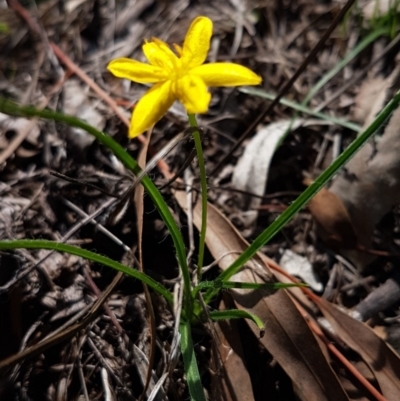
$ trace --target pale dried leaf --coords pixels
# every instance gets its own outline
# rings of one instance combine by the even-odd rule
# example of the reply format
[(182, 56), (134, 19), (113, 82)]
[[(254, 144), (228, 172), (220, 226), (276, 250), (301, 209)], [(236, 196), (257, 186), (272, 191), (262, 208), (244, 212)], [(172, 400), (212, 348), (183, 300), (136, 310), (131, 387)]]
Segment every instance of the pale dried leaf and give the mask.
[(398, 3), (392, 0), (366, 0), (362, 6), (362, 13), (364, 17), (369, 20), (370, 19), (378, 18), (383, 16), (396, 6), (396, 10), (400, 10), (400, 7)]
[(318, 276), (314, 272), (312, 265), (307, 258), (297, 254), (292, 251), (288, 249), (284, 251), (279, 262), (281, 267), (288, 273), (293, 276), (300, 278), (304, 282), (308, 284), (314, 291), (319, 292), (323, 291), (323, 285)]
[(385, 78), (379, 77), (367, 79), (363, 82), (355, 99), (354, 119), (362, 124), (364, 128), (369, 126), (380, 111), (384, 106), (387, 100), (388, 92), (393, 80), (392, 77)]
[[(64, 112), (74, 116), (86, 122), (90, 125), (102, 131), (105, 125), (105, 120), (103, 114), (98, 111), (94, 106), (93, 102), (88, 99), (88, 93), (83, 89), (78, 80), (71, 79), (64, 84)], [(83, 149), (89, 146), (95, 139), (94, 137), (83, 130), (79, 128), (70, 129), (73, 133), (71, 140)]]
[[(140, 377), (141, 383), (144, 386), (146, 382), (147, 374), (150, 367), (149, 362), (146, 356), (141, 349), (134, 344), (132, 350), (133, 350), (133, 354), (135, 361), (135, 365), (137, 368), (138, 373)], [(156, 384), (158, 380), (156, 373), (152, 370), (149, 386), (147, 390), (146, 394), (149, 395)], [(164, 401), (168, 400), (163, 388), (162, 387), (158, 389), (158, 394), (154, 398), (154, 400), (159, 401)]]
[(24, 118), (16, 118), (0, 113), (0, 149), (4, 149), (8, 146), (9, 140), (6, 139), (4, 134), (8, 132), (15, 132), (16, 135), (22, 135), (26, 129), (29, 129), (29, 134), (23, 139), (27, 139), (32, 145), (36, 146), (41, 147), (38, 140), (39, 139), (40, 131), (39, 125), (37, 121), (32, 125), (32, 120)]
[[(290, 120), (278, 121), (262, 127), (249, 142), (246, 146), (243, 154), (240, 158), (234, 170), (232, 180), (232, 187), (239, 190), (249, 192), (260, 196), (264, 195), (267, 182), (268, 174), (270, 165), (277, 146), (289, 129), (293, 130), (302, 125), (303, 121), (299, 119), (293, 122)], [(245, 227), (249, 227), (254, 223), (258, 216), (258, 208), (261, 203), (261, 199), (257, 197), (245, 195), (239, 195), (241, 209), (248, 211), (244, 219), (244, 223)]]
[[(146, 394), (150, 395), (157, 382), (152, 383), (151, 379), (154, 374), (153, 370), (155, 351), (155, 338), (156, 334), (155, 317), (150, 293), (145, 283), (143, 285), (147, 307), (149, 327), (150, 329), (150, 350), (149, 361), (148, 363), (146, 377), (142, 379)], [(137, 232), (138, 238), (137, 242), (139, 258), (138, 257), (139, 265), (139, 269), (142, 273), (144, 271), (143, 260), (143, 228), (144, 200), (143, 202), (144, 188), (142, 184), (135, 187), (134, 202), (136, 211), (137, 223)], [(146, 141), (142, 147), (138, 159), (138, 164), (143, 169), (145, 168), (148, 148), (150, 141), (152, 131), (148, 131), (146, 137)], [(165, 394), (161, 391), (162, 387), (154, 398), (155, 400), (162, 399), (161, 396), (165, 399)], [(144, 352), (143, 355), (145, 357)]]

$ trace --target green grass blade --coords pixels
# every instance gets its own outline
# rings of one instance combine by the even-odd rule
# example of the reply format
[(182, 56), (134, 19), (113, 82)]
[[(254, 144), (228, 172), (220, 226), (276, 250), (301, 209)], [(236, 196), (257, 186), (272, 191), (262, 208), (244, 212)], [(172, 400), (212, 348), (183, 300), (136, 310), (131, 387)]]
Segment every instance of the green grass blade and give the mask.
[[(370, 44), (379, 37), (385, 34), (389, 34), (389, 27), (381, 27), (373, 31), (365, 38), (340, 61), (315, 84), (307, 94), (301, 103), (301, 105), (298, 105), (285, 99), (279, 102), (283, 104), (286, 103), (287, 106), (296, 109), (297, 112), (292, 118), (289, 126), (286, 131), (282, 136), (277, 147), (281, 145), (286, 137), (291, 131), (292, 126), (298, 115), (298, 112), (306, 113), (325, 120), (332, 121), (336, 120), (336, 124), (355, 130), (359, 127), (356, 125), (334, 117), (329, 119), (327, 119), (325, 114), (309, 110), (306, 106), (312, 98), (326, 83), (349, 63), (353, 59)], [(242, 90), (265, 98), (269, 98), (264, 92), (263, 96), (259, 93), (252, 93), (253, 89), (249, 88), (242, 89)]]
[[(338, 73), (352, 60), (362, 51), (369, 45), (379, 37), (384, 34), (389, 34), (389, 30), (386, 26), (385, 28), (378, 28), (372, 32), (365, 38), (328, 72), (311, 88), (301, 103), (302, 106), (306, 106), (313, 97)], [(279, 144), (281, 144), (285, 138), (289, 133), (291, 131), (291, 127), (296, 119), (298, 114), (296, 113), (292, 118), (290, 126), (286, 131), (286, 132), (281, 138)]]
[[(347, 128), (353, 131), (358, 132), (361, 130), (361, 126), (358, 124), (320, 112), (317, 112), (303, 105), (289, 100), (285, 98), (280, 99), (280, 104), (293, 109), (304, 114), (312, 116), (322, 120), (327, 121), (342, 127)], [(260, 89), (249, 87), (239, 88), (239, 91), (244, 93), (263, 98), (273, 101), (275, 99), (276, 95), (267, 92)]]
[(377, 29), (372, 32), (366, 37), (339, 62), (315, 84), (307, 94), (302, 103), (304, 105), (308, 104), (308, 103), (321, 88), (326, 84), (341, 70), (353, 59), (362, 51), (379, 37), (385, 34), (391, 33), (388, 27), (382, 27)]
[(212, 288), (221, 290), (232, 289), (237, 289), (270, 290), (275, 290), (288, 288), (293, 287), (303, 287), (308, 285), (304, 283), (282, 283), (280, 282), (264, 283), (238, 282), (228, 281), (213, 280), (215, 281), (205, 281), (201, 282), (197, 285), (195, 289), (196, 291), (206, 289)]
[(145, 274), (137, 270), (124, 265), (102, 255), (71, 245), (45, 240), (14, 240), (10, 241), (0, 241), (0, 250), (7, 250), (23, 248), (26, 249), (47, 249), (59, 252), (63, 252), (81, 257), (112, 268), (128, 275), (143, 282), (156, 291), (161, 295), (171, 304), (173, 303), (173, 298), (170, 292), (163, 286)]
[[(385, 122), (389, 118), (391, 114), (400, 104), (400, 90), (379, 114), (368, 128), (351, 143), (342, 153), (292, 204), (266, 229), (262, 232), (240, 256), (223, 272), (219, 275), (218, 280), (227, 280), (233, 275), (238, 272), (245, 263), (254, 256), (256, 252), (276, 235), (311, 199), (355, 154)], [(204, 298), (206, 302), (209, 302), (216, 290), (209, 290)]]
[(242, 319), (249, 319), (253, 321), (262, 332), (265, 328), (264, 324), (259, 317), (254, 314), (248, 312), (244, 310), (238, 310), (234, 309), (232, 310), (215, 311), (209, 312), (210, 319), (215, 320), (215, 321), (219, 320)]
[(191, 333), (191, 329), (190, 325), (188, 321), (182, 321), (180, 325), (181, 342), (180, 342), (184, 365), (184, 369), (189, 390), (191, 401), (206, 401), (199, 371), (193, 345)]
[[(77, 118), (47, 109), (40, 110), (30, 106), (21, 106), (5, 98), (0, 98), (0, 112), (14, 116), (33, 117), (40, 117), (49, 120), (65, 123), (70, 126), (80, 128), (92, 135), (105, 146), (110, 149), (123, 164), (136, 175), (141, 171), (137, 163), (122, 146), (109, 136)], [(188, 308), (191, 309), (190, 288), (190, 276), (186, 260), (186, 254), (185, 245), (180, 231), (166, 203), (157, 188), (148, 176), (144, 176), (142, 180), (143, 185), (153, 202), (156, 206), (167, 227), (172, 238), (176, 249), (178, 262), (182, 270), (187, 298)], [(190, 310), (186, 312), (190, 313)]]

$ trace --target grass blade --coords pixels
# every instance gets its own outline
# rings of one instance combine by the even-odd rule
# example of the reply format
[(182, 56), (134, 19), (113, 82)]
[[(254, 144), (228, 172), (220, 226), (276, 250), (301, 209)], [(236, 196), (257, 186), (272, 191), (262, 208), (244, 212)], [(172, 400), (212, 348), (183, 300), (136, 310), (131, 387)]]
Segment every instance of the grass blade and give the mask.
[[(239, 271), (246, 262), (253, 257), (256, 252), (276, 235), (310, 200), (354, 155), (371, 137), (385, 121), (389, 118), (391, 114), (400, 104), (400, 90), (379, 114), (369, 127), (353, 141), (331, 165), (289, 206), (267, 229), (262, 232), (240, 256), (217, 278), (220, 280), (226, 280)], [(205, 299), (207, 303), (210, 300), (215, 290), (209, 290)]]
[(201, 282), (196, 286), (195, 291), (199, 290), (212, 288), (221, 290), (232, 289), (236, 288), (239, 289), (249, 289), (260, 290), (264, 289), (269, 290), (275, 290), (288, 288), (293, 287), (303, 287), (308, 285), (304, 283), (285, 283), (277, 282), (263, 283), (241, 282), (225, 281), (215, 280), (213, 281), (205, 281)]
[(264, 330), (264, 323), (256, 315), (251, 313), (244, 310), (241, 310), (234, 309), (230, 310), (216, 311), (209, 312), (211, 319), (216, 321), (219, 320), (242, 319), (249, 319), (253, 321), (257, 326), (260, 330), (262, 333)]
[(377, 29), (372, 32), (366, 37), (353, 49), (339, 62), (315, 84), (307, 94), (301, 104), (306, 105), (321, 88), (326, 84), (342, 69), (353, 59), (362, 51), (369, 45), (379, 37), (385, 34), (389, 34), (389, 27), (382, 27)]
[(191, 334), (191, 328), (189, 322), (184, 321), (180, 324), (181, 344), (181, 350), (183, 358), (184, 363), (184, 367), (185, 373), (190, 395), (192, 401), (206, 401), (199, 371), (194, 351), (192, 339)]
[[(342, 127), (347, 128), (358, 133), (362, 127), (360, 125), (355, 123), (320, 112), (315, 111), (302, 104), (297, 103), (289, 100), (285, 98), (281, 98), (279, 102), (282, 105), (293, 109), (297, 111), (317, 118), (322, 120), (327, 121)], [(260, 89), (249, 87), (239, 88), (239, 91), (248, 94), (264, 98), (273, 101), (276, 95), (267, 92)]]
[[(0, 112), (13, 116), (34, 117), (34, 116), (67, 124), (70, 126), (80, 128), (92, 135), (105, 146), (110, 149), (123, 164), (137, 176), (141, 171), (137, 163), (122, 146), (109, 136), (81, 120), (75, 117), (67, 115), (47, 109), (40, 110), (30, 106), (21, 106), (5, 98), (0, 98)], [(186, 259), (185, 245), (180, 231), (166, 203), (157, 188), (148, 176), (142, 178), (142, 184), (157, 208), (167, 227), (173, 240), (176, 249), (178, 262), (182, 270), (185, 286), (187, 306), (191, 310), (190, 289), (190, 277)]]
[(0, 241), (0, 250), (7, 250), (23, 248), (26, 249), (47, 249), (75, 255), (101, 264), (122, 272), (143, 282), (163, 296), (171, 305), (173, 302), (173, 298), (170, 292), (163, 286), (145, 274), (135, 269), (131, 268), (102, 255), (74, 246), (47, 240), (14, 240), (12, 241)]

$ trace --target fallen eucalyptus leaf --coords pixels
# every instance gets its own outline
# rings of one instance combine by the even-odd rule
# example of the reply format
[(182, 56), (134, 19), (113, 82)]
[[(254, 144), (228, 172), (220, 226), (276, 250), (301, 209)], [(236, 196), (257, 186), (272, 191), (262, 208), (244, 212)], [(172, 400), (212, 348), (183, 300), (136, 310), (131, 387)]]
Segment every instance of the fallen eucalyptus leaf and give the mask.
[[(288, 130), (294, 130), (303, 124), (304, 120), (298, 119), (293, 122), (290, 120), (279, 121), (263, 127), (259, 130), (246, 146), (243, 154), (240, 158), (234, 170), (232, 180), (232, 187), (238, 190), (250, 192), (260, 196), (264, 195), (266, 187), (269, 168), (276, 149), (281, 140), (286, 134)], [(244, 226), (248, 228), (255, 222), (258, 216), (258, 208), (261, 203), (261, 199), (256, 197), (245, 195), (239, 195), (239, 202), (241, 210), (245, 210), (246, 214), (243, 217)]]
[[(292, 380), (296, 387), (297, 394), (301, 400), (331, 401), (349, 400), (313, 334), (285, 290), (269, 291), (239, 290), (235, 289), (230, 291), (237, 307), (256, 315), (265, 323), (265, 335), (259, 339), (259, 329), (252, 321), (245, 321), (263, 346), (271, 353)], [(215, 259), (220, 260), (219, 264), (221, 269), (225, 269), (233, 262), (236, 257), (232, 252), (243, 251), (248, 245), (228, 220), (212, 205), (208, 203), (208, 210), (206, 240), (208, 248)], [(250, 282), (267, 282), (273, 280), (272, 275), (260, 256), (255, 256), (252, 263), (248, 263), (241, 271), (231, 278), (235, 281)], [(176, 191), (174, 195), (182, 209), (187, 211), (186, 194), (182, 191)], [(193, 222), (198, 228), (201, 224), (201, 215), (199, 202), (194, 208)]]

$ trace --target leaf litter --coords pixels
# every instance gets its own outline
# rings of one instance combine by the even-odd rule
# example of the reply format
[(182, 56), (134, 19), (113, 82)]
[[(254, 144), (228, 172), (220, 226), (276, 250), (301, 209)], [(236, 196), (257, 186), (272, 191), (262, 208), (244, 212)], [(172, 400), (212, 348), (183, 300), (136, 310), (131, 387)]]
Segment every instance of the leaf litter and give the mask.
[[(398, 355), (368, 325), (391, 340), (398, 331), (398, 298), (395, 293), (377, 309), (370, 304), (380, 289), (395, 288), (399, 241), (396, 160), (396, 131), (392, 120), (380, 139), (366, 146), (368, 169), (353, 171), (352, 164), (275, 238), (234, 280), (291, 280), (276, 264), (283, 252), (296, 254), (324, 287), (330, 286), (334, 301), (343, 311), (322, 298), (313, 298), (298, 288), (273, 293), (230, 290), (222, 294), (225, 302), (255, 312), (266, 324), (263, 338), (253, 323), (229, 322), (195, 328), (195, 342), (203, 383), (211, 399), (319, 399), (378, 399), (348, 366), (356, 367), (387, 400), (395, 400), (398, 392)], [(191, 20), (199, 14), (212, 18), (215, 28), (210, 61), (227, 60), (245, 64), (264, 76), (264, 89), (277, 93), (322, 36), (339, 9), (335, 2), (318, 3), (306, 1), (260, 3), (240, 1), (225, 3), (175, 0), (164, 4), (150, 0), (128, 1), (113, 6), (95, 1), (44, 1), (28, 9), (30, 24), (20, 17), (16, 0), (1, 4), (0, 23), (7, 23), (10, 34), (0, 33), (0, 91), (18, 102), (70, 112), (71, 101), (76, 113), (114, 137), (136, 157), (142, 147), (138, 141), (127, 142), (125, 123), (142, 89), (126, 82), (117, 83), (104, 69), (111, 58), (128, 56), (139, 60), (143, 38), (159, 37), (171, 43), (179, 43)], [(151, 293), (155, 328), (149, 324), (149, 299), (144, 297), (141, 284), (126, 279), (113, 283), (114, 273), (81, 259), (25, 250), (0, 255), (1, 339), (1, 361), (72, 325), (102, 292), (113, 291), (100, 314), (81, 332), (1, 373), (1, 399), (128, 399), (139, 399), (148, 380), (152, 389), (158, 380), (164, 391), (161, 399), (179, 400), (188, 396), (183, 369), (175, 348), (178, 338), (173, 339), (175, 317), (161, 298)], [(0, 238), (44, 238), (69, 241), (131, 264), (125, 252), (143, 242), (143, 269), (169, 287), (179, 286), (178, 269), (167, 230), (146, 196), (129, 207), (123, 218), (113, 227), (109, 222), (113, 200), (95, 187), (121, 196), (132, 180), (107, 151), (91, 140), (71, 140), (86, 136), (52, 122), (7, 118), (0, 128)], [(222, 270), (246, 246), (241, 234), (251, 241), (304, 189), (304, 176), (313, 177), (333, 159), (336, 145), (342, 148), (355, 136), (349, 129), (331, 125), (295, 126), (279, 146), (268, 143), (253, 161), (247, 177), (240, 162), (249, 148), (248, 143), (231, 156), (217, 175), (209, 175), (211, 217), (207, 242), (210, 263), (217, 261)], [(382, 36), (355, 58), (311, 100), (310, 107), (339, 118), (364, 125), (391, 95), (396, 85), (396, 51), (384, 53), (366, 79), (350, 83), (392, 40), (391, 36)], [(209, 114), (199, 117), (200, 125), (206, 129), (204, 141), (209, 172), (259, 114), (266, 101), (236, 90), (216, 89)], [(313, 85), (343, 58), (363, 37), (356, 10), (331, 37), (284, 97), (300, 104)], [(154, 129), (150, 147), (159, 150), (186, 127), (180, 110), (170, 113)], [(329, 346), (316, 337), (308, 321), (321, 321), (317, 306), (330, 324), (321, 328), (350, 365), (338, 360)], [(166, 189), (164, 193), (185, 233), (188, 221), (177, 205), (186, 208), (186, 194), (175, 195)], [(262, 121), (263, 127), (273, 127), (277, 121), (290, 121), (295, 112), (283, 103)], [(85, 225), (66, 239), (66, 234), (84, 219), (78, 210), (91, 214), (103, 208), (96, 225)], [(178, 171), (188, 153), (182, 146), (165, 158), (172, 171)], [(363, 264), (339, 255), (360, 243)], [(349, 204), (358, 210), (369, 230), (359, 229)], [(363, 5), (363, 28), (371, 29), (373, 16)], [(357, 322), (345, 312), (362, 311), (367, 323)], [(354, 174), (369, 191), (359, 190), (356, 202)], [(67, 181), (49, 174), (53, 170), (76, 180)], [(208, 280), (219, 274), (214, 266), (203, 276)], [(166, 183), (161, 174), (154, 172), (157, 185)], [(251, 228), (240, 216), (251, 215)], [(192, 161), (195, 188), (197, 171)], [(338, 184), (347, 180), (350, 190)], [(244, 179), (245, 185), (237, 185), (236, 179)], [(63, 198), (76, 205), (68, 208)], [(153, 352), (154, 362), (145, 362)], [(152, 353), (150, 339), (157, 344)], [(361, 369), (360, 359), (369, 367)], [(134, 225), (143, 225), (142, 234)], [(212, 306), (220, 308), (219, 298)]]

